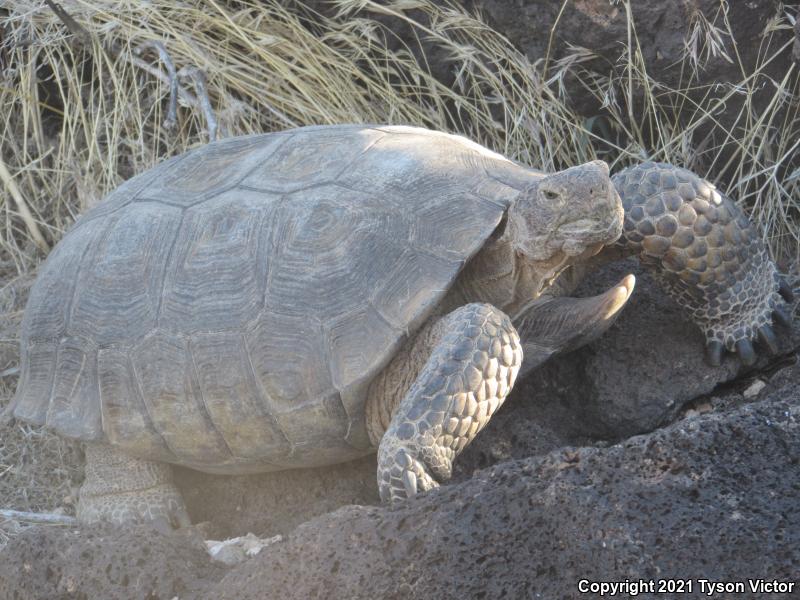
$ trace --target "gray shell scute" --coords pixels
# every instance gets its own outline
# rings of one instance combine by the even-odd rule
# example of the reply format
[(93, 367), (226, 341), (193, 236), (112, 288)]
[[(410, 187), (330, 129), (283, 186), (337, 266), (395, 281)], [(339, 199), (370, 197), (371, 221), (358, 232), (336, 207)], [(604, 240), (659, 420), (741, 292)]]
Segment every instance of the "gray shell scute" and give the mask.
[(428, 254), (418, 250), (408, 248), (398, 255), (393, 266), (375, 287), (370, 296), (370, 303), (384, 319), (398, 330), (412, 332), (418, 328), (440, 299), (438, 295), (430, 292), (443, 283), (452, 281), (462, 266), (461, 262)]
[(23, 348), (21, 354), (21, 374), (15, 398), (14, 416), (20, 419), (38, 424), (44, 423), (50, 403), (51, 394), (56, 363), (58, 342), (52, 341), (26, 341), (23, 337)]
[(434, 254), (461, 260), (474, 244), (474, 222), (492, 222), (497, 213), (497, 207), (472, 194), (466, 193), (461, 189), (454, 192), (444, 192), (417, 212), (411, 242), (412, 247), (425, 249)]
[(155, 430), (160, 434), (166, 445), (179, 461), (186, 464), (216, 463), (231, 458), (232, 454), (210, 418), (198, 389), (197, 375), (189, 354), (186, 341), (168, 332), (157, 331), (140, 342), (131, 353), (134, 371), (142, 391), (143, 400)]
[[(328, 325), (326, 335), (330, 351), (332, 380), (336, 390), (346, 390), (361, 383), (368, 383), (374, 373), (380, 369), (384, 352), (394, 353), (406, 338), (404, 334), (398, 335), (398, 330), (390, 325), (373, 307), (368, 305), (359, 308), (332, 321)], [(349, 407), (349, 412), (356, 412), (358, 407)]]
[(507, 159), (463, 138), (442, 133), (405, 127), (389, 127), (380, 129), (385, 135), (377, 139), (337, 180), (342, 185), (370, 192), (379, 198), (387, 194), (400, 199), (406, 199), (418, 206), (438, 197), (483, 186), (489, 181), (488, 170), (495, 170), (499, 164), (510, 163)]
[(271, 222), (279, 197), (263, 193), (237, 189), (226, 191), (186, 211), (176, 239), (166, 274), (159, 321), (162, 327), (178, 332), (233, 330), (254, 319), (263, 307), (271, 246)]
[(205, 407), (211, 420), (236, 459), (250, 459), (276, 461), (290, 452), (290, 445), (273, 416), (269, 412), (256, 382), (246, 349), (243, 335), (237, 332), (199, 333), (191, 337), (190, 349)]
[(21, 332), (24, 346), (28, 341), (60, 340), (66, 333), (67, 324), (81, 264), (94, 241), (101, 232), (96, 228), (86, 227), (71, 233), (68, 244), (58, 244), (39, 270), (34, 286), (32, 287), (23, 319)]
[(105, 434), (109, 442), (135, 455), (151, 457), (156, 460), (169, 460), (175, 458), (165, 443), (163, 437), (156, 431), (141, 392), (141, 388), (135, 374), (128, 349), (109, 348), (98, 350), (98, 374), (101, 402), (101, 411)]
[(367, 193), (350, 190), (333, 184), (328, 184), (290, 195), (282, 207), (272, 232), (272, 251), (269, 261), (269, 282), (266, 297), (267, 304), (292, 314), (314, 316), (323, 322), (338, 317), (363, 303), (366, 290), (385, 277), (410, 236), (410, 224), (401, 217), (394, 215)]
[(180, 209), (148, 202), (137, 202), (121, 209), (104, 221), (97, 220), (95, 227), (105, 226), (83, 263), (78, 278), (68, 328), (68, 334), (91, 340), (100, 347), (140, 338), (155, 327), (159, 309), (166, 265), (173, 247), (181, 217)]
[(345, 441), (352, 415), (348, 415), (335, 388), (330, 371), (324, 331), (319, 321), (291, 314), (274, 312), (267, 309), (252, 329), (245, 334), (247, 345), (257, 384), (263, 392), (269, 413), (275, 420), (292, 448), (288, 455), (271, 457), (270, 461), (284, 468), (303, 465), (300, 457), (308, 454), (307, 449), (326, 449), (330, 456), (339, 451), (343, 457), (355, 457), (353, 448)]
[[(328, 361), (324, 345), (320, 343), (324, 338), (321, 324), (316, 320), (290, 314), (280, 314), (267, 309), (245, 336), (246, 342), (257, 382), (265, 392), (270, 412), (280, 424), (283, 415), (292, 411), (307, 399), (323, 397), (334, 388), (328, 367)], [(301, 441), (293, 439), (289, 436), (290, 442)]]
[(243, 179), (241, 183), (244, 187), (266, 191), (281, 193), (290, 193), (312, 188), (316, 185), (333, 182), (379, 139), (385, 135), (375, 130), (358, 126), (343, 126), (331, 128), (308, 128), (300, 129), (285, 138), (271, 155), (264, 160)]
[(102, 435), (102, 424), (97, 379), (97, 351), (87, 342), (78, 338), (68, 337), (63, 340), (58, 350), (54, 375), (54, 382), (46, 418), (49, 425), (69, 437), (81, 437), (85, 439), (99, 439)]
[(260, 134), (225, 139), (193, 150), (184, 155), (178, 167), (163, 171), (138, 193), (138, 198), (146, 198), (181, 207), (188, 207), (202, 202), (220, 193), (238, 186), (250, 171), (260, 168), (264, 160), (291, 137), (287, 135), (277, 134)]

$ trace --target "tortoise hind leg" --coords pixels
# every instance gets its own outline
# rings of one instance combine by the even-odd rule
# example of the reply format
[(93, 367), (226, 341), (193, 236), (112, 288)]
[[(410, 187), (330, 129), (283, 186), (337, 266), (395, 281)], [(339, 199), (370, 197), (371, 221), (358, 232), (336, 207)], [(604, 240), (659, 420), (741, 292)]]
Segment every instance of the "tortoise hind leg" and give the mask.
[(184, 527), (191, 524), (182, 498), (172, 479), (172, 469), (168, 464), (135, 458), (108, 445), (100, 444), (86, 444), (86, 476), (80, 492), (77, 514), (79, 521), (83, 523), (111, 522), (117, 524), (126, 524), (140, 522), (149, 523), (161, 529)]
[(510, 392), (522, 362), (522, 351), (517, 334), (509, 318), (499, 310), (488, 304), (470, 304), (453, 311), (443, 319), (444, 334), (435, 345), (425, 365), (393, 414), (388, 428), (380, 442), (378, 453), (378, 481), (381, 498), (384, 502), (410, 497), (437, 486), (439, 481), (449, 479), (454, 459), (485, 425)]

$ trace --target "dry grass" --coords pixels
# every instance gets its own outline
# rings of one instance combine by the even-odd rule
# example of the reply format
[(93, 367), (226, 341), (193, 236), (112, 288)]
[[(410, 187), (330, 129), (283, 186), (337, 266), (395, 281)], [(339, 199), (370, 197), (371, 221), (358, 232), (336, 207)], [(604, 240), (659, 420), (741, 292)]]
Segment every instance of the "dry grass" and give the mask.
[[(170, 155), (208, 141), (208, 115), (186, 69), (200, 68), (221, 135), (236, 135), (317, 123), (358, 122), (406, 123), (459, 132), (524, 163), (550, 170), (599, 157), (621, 165), (649, 157), (685, 165), (713, 180), (752, 210), (774, 252), (797, 259), (799, 250), (800, 166), (795, 158), (800, 139), (797, 68), (794, 64), (780, 81), (769, 78), (763, 68), (789, 47), (777, 45), (792, 24), (782, 13), (765, 29), (758, 65), (751, 72), (742, 68), (738, 85), (701, 87), (697, 80), (706, 61), (719, 57), (742, 67), (739, 56), (726, 50), (731, 31), (723, 3), (716, 17), (697, 15), (687, 36), (681, 84), (669, 89), (645, 69), (635, 23), (629, 14), (629, 41), (620, 58), (608, 64), (607, 76), (584, 68), (595, 55), (575, 46), (567, 56), (534, 65), (482, 21), (450, 3), (427, 0), (336, 0), (328, 17), (288, 0), (210, 0), (201, 4), (182, 0), (71, 0), (60, 3), (89, 36), (74, 35), (41, 0), (6, 0), (0, 13), (5, 40), (0, 48), (0, 108), (0, 190), (3, 210), (0, 231), (0, 269), (5, 279), (27, 276), (78, 215), (127, 178)], [(0, 431), (0, 506), (25, 509), (59, 505), (73, 477), (73, 450), (42, 433), (18, 424)], [(388, 17), (408, 30), (425, 47), (449, 58), (454, 83), (446, 85), (432, 75), (416, 43), (409, 47), (385, 24)], [(605, 113), (586, 120), (568, 106), (565, 81), (574, 77), (602, 102)], [(169, 66), (161, 59), (157, 42), (162, 43), (180, 77), (177, 115), (171, 127)], [(734, 106), (736, 119), (732, 127), (720, 124), (719, 113)], [(766, 109), (757, 109), (754, 100), (757, 91), (770, 97)], [(3, 405), (13, 385), (12, 375), (4, 377)], [(24, 448), (38, 446), (38, 455)]]

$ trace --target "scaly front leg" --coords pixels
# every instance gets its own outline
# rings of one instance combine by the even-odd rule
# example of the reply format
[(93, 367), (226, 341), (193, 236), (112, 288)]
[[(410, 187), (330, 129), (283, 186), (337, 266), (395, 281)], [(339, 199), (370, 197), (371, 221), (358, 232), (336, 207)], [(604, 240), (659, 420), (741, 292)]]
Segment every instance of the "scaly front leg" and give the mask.
[(378, 454), (378, 482), (381, 499), (385, 502), (410, 497), (437, 486), (450, 477), (453, 460), (487, 423), (511, 390), (522, 362), (522, 352), (517, 334), (509, 318), (493, 306), (486, 304), (467, 304), (443, 318), (444, 334), (434, 347), (425, 365), (392, 416), (391, 422), (380, 443)]
[(754, 226), (740, 208), (708, 182), (685, 169), (666, 164), (648, 162), (625, 169), (611, 177), (625, 208), (624, 232), (617, 244), (625, 253), (637, 253), (642, 262), (651, 268), (668, 293), (682, 305), (705, 334), (709, 361), (717, 367), (721, 362), (723, 350), (737, 352), (746, 365), (754, 364), (756, 357), (751, 341), (758, 339), (771, 353), (777, 350), (776, 337), (771, 327), (772, 319), (787, 326), (792, 322), (781, 300), (792, 301), (792, 291), (779, 274)]

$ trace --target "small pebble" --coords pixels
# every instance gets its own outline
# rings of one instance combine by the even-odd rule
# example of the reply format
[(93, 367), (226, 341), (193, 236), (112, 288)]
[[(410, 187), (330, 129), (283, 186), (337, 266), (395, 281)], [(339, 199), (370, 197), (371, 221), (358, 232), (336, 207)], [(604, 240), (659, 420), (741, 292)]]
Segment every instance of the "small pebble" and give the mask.
[(766, 385), (765, 381), (757, 379), (743, 392), (743, 396), (748, 399), (756, 397)]

